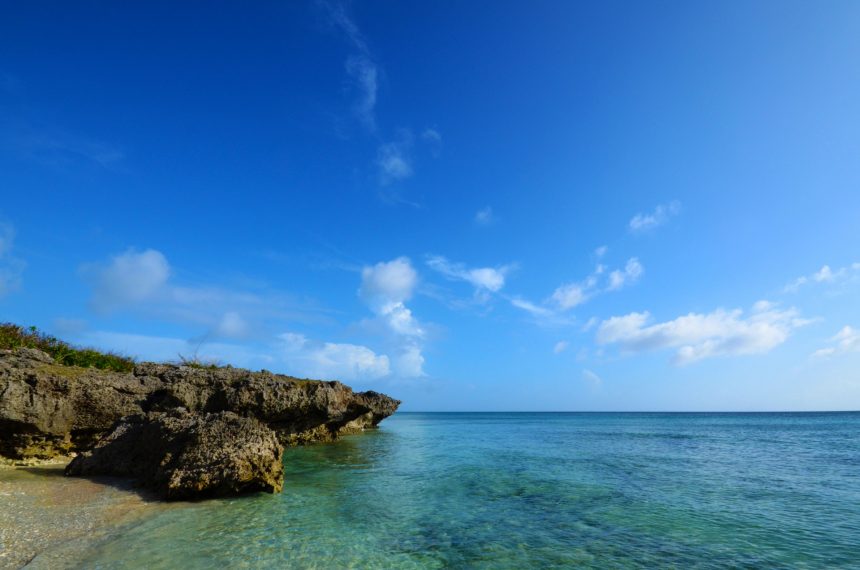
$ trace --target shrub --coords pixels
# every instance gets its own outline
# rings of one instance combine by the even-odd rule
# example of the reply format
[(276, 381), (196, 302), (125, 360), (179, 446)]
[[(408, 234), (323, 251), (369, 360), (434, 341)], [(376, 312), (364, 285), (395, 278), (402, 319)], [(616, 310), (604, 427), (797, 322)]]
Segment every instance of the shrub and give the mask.
[(2, 323), (0, 327), (0, 349), (12, 349), (22, 347), (38, 349), (47, 353), (53, 357), (57, 363), (69, 366), (90, 367), (121, 372), (130, 372), (134, 366), (134, 359), (112, 353), (86, 348), (78, 348), (47, 334), (42, 333), (35, 327), (23, 327), (10, 323)]

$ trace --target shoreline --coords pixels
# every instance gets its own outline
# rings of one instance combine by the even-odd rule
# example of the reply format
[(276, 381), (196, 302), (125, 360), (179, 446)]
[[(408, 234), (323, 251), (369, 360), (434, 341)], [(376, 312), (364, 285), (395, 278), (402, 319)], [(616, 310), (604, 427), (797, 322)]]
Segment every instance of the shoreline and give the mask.
[(30, 465), (13, 465), (8, 462), (0, 463), (0, 496), (4, 505), (0, 512), (0, 569), (75, 567), (78, 560), (87, 552), (129, 525), (170, 506), (134, 488), (129, 481), (111, 478), (90, 479), (64, 476), (63, 471), (68, 458), (61, 461), (53, 459)]

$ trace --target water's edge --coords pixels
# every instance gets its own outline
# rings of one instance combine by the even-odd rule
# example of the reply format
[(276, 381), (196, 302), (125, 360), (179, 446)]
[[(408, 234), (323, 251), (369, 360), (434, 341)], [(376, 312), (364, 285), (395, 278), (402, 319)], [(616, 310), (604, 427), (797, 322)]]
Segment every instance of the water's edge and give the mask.
[[(860, 542), (860, 413), (436, 413), (398, 412), (378, 429), (333, 443), (290, 449), (285, 455), (286, 481), (284, 493), (180, 504), (150, 502), (128, 487), (28, 472), (0, 469), (0, 494), (13, 508), (0, 510), (0, 529), (17, 523), (14, 536), (0, 539), (7, 548), (28, 538), (40, 546), (30, 568), (171, 568), (180, 563), (185, 568), (287, 566), (294, 568), (334, 567), (469, 568), (578, 567), (844, 567), (854, 563)], [(0, 551), (0, 566), (24, 558)]]

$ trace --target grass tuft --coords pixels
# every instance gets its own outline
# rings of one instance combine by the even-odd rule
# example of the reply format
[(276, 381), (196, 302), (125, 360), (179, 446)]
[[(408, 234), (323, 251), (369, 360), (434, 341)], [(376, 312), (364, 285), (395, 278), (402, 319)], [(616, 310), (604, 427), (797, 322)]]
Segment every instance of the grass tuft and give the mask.
[(87, 368), (89, 367), (120, 372), (131, 372), (134, 367), (134, 360), (117, 354), (103, 352), (92, 349), (74, 347), (54, 337), (41, 332), (35, 327), (24, 327), (10, 323), (1, 323), (0, 328), (0, 349), (13, 349), (23, 347), (41, 350), (52, 356), (58, 364)]
[(183, 366), (200, 369), (215, 370), (222, 368), (224, 368), (224, 366), (218, 362), (214, 361), (207, 361), (202, 359), (195, 355), (191, 357), (187, 357), (179, 353), (179, 359), (177, 363), (181, 366)]

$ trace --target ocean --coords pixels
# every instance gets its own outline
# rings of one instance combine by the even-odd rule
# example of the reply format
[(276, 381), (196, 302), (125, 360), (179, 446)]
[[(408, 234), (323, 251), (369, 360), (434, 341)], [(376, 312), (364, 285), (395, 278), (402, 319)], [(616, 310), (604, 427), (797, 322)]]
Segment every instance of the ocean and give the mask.
[[(284, 493), (162, 506), (77, 548), (63, 563), (81, 568), (404, 568), (860, 568), (860, 413), (398, 413), (382, 423), (380, 429), (326, 444), (287, 449)], [(52, 567), (59, 559), (49, 551), (33, 559), (33, 567)]]

